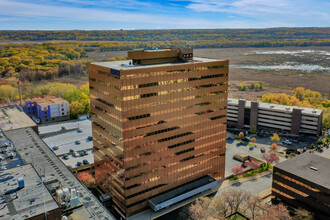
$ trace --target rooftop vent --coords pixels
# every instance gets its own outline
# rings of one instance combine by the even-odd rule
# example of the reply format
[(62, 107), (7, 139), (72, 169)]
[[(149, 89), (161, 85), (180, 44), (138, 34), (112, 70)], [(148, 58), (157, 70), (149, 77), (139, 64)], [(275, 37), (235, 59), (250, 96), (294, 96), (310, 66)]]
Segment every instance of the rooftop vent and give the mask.
[(313, 110), (312, 109), (312, 113), (317, 113), (317, 111)]
[(270, 105), (270, 108), (274, 108), (274, 105)]
[(309, 168), (315, 171), (318, 171), (318, 168), (310, 166)]

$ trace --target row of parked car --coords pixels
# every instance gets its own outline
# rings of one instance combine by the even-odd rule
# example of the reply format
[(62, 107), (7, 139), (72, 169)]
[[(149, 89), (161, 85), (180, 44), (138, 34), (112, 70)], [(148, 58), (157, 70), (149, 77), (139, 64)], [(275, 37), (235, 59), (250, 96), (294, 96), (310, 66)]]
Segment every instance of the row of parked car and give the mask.
[(86, 159), (85, 158), (82, 162), (78, 161), (77, 164), (78, 167), (84, 165), (88, 165), (89, 163), (90, 162)]
[[(82, 157), (89, 154), (87, 150), (83, 150), (79, 152), (77, 152), (72, 149), (70, 149), (70, 154), (71, 152), (73, 156), (76, 157)], [(68, 154), (64, 154), (63, 157), (63, 159), (68, 160), (66, 159), (70, 159), (69, 158)]]

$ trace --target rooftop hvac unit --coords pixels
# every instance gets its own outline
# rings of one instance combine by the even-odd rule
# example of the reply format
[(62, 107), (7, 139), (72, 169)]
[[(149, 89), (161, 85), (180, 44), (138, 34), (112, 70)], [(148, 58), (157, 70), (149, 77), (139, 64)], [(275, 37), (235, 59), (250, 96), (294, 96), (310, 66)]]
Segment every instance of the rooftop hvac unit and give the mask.
[(78, 197), (73, 197), (75, 198), (71, 198), (70, 201), (70, 205), (71, 207), (76, 206), (80, 203), (79, 202)]
[(25, 187), (24, 178), (22, 177), (20, 177), (17, 179), (18, 183), (18, 189), (21, 189)]

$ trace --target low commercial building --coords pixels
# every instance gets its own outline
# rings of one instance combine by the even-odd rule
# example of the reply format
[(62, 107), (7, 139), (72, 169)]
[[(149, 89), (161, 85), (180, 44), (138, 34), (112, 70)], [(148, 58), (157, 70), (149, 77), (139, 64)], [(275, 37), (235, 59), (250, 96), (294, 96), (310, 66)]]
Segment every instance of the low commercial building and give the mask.
[(273, 104), (254, 101), (233, 99), (228, 99), (227, 114), (227, 122), (229, 126), (236, 127), (241, 129), (253, 126), (258, 129), (278, 131), (284, 132), (296, 135), (312, 135), (317, 136), (321, 135), (321, 131), (323, 111), (319, 109), (317, 109), (302, 107)]
[(330, 160), (312, 153), (304, 153), (274, 166), (272, 189), (272, 194), (287, 203), (295, 207), (301, 207), (313, 211), (316, 215), (317, 219), (330, 219), (330, 169), (329, 171), (330, 164)]
[(37, 126), (36, 123), (34, 123), (32, 119), (25, 114), (22, 108), (18, 105), (7, 105), (5, 106), (0, 108), (0, 127), (2, 131), (14, 130), (17, 129), (30, 127), (36, 130)]
[(46, 219), (61, 220), (61, 211), (59, 206), (46, 187), (37, 172), (31, 164), (28, 164), (4, 170), (0, 170), (0, 175), (1, 179), (0, 184), (0, 219), (29, 219), (33, 220)]
[(23, 105), (24, 112), (32, 118), (33, 118), (35, 122), (45, 124), (43, 123), (48, 123), (62, 121), (70, 119), (69, 102), (57, 96), (42, 96), (40, 97), (36, 97), (25, 99)]
[(75, 191), (78, 198), (78, 200), (72, 204), (79, 204), (72, 207), (70, 199), (68, 204), (66, 200), (66, 208), (62, 208), (62, 215), (78, 219), (115, 219), (107, 210), (96, 198), (76, 177), (67, 167), (40, 138), (34, 130), (30, 128), (24, 128), (3, 132), (7, 139), (11, 141), (15, 148), (15, 150), (24, 164), (31, 164), (37, 172), (39, 176), (43, 177), (43, 181), (49, 191), (54, 192), (54, 190), (63, 189), (62, 191), (70, 192)]
[[(115, 219), (101, 203), (96, 198), (76, 177), (67, 167), (40, 138), (35, 131), (36, 125), (23, 111), (19, 106), (8, 106), (0, 109), (0, 113), (8, 118), (0, 120), (0, 127), (2, 130), (0, 134), (0, 219), (56, 219), (65, 216), (74, 219)], [(19, 187), (22, 181), (23, 176), (24, 187)], [(40, 206), (40, 199), (45, 201)], [(56, 197), (57, 206), (54, 202)], [(23, 122), (18, 120), (23, 118)], [(60, 206), (60, 212), (57, 211)], [(45, 194), (43, 195), (43, 189)]]
[(42, 126), (38, 126), (39, 135), (42, 139), (55, 154), (61, 159), (63, 163), (67, 165), (73, 172), (86, 171), (92, 170), (94, 162), (93, 148), (92, 133), (92, 125), (91, 120), (87, 119), (79, 120)]

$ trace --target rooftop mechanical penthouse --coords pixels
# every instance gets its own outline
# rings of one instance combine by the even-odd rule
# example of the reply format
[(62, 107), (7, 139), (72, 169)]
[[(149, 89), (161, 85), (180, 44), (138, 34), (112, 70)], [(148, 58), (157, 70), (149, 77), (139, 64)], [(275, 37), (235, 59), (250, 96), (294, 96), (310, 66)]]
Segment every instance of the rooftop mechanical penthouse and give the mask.
[(224, 177), (228, 77), (228, 60), (220, 60), (201, 58), (193, 58), (193, 49), (171, 49), (128, 52), (128, 57), (132, 60), (93, 63), (89, 64), (89, 75), (94, 145), (95, 175), (98, 186), (112, 197), (117, 208), (125, 218), (148, 208), (148, 201), (156, 197), (180, 188), (206, 177), (211, 177), (219, 179)]

